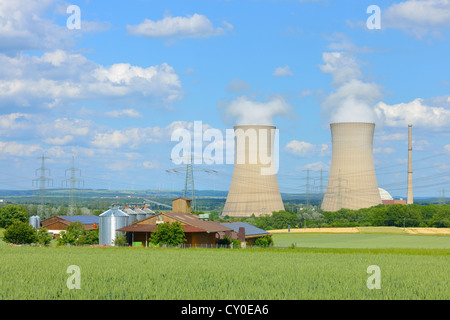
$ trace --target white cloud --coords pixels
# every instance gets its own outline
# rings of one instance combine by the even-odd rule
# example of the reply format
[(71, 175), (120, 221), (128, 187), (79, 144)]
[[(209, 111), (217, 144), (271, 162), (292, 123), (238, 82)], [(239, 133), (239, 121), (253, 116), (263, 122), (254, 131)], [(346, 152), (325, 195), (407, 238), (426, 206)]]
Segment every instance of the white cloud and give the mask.
[(165, 38), (169, 37), (188, 38), (205, 38), (223, 34), (227, 30), (232, 30), (232, 25), (225, 21), (222, 23), (225, 25), (225, 29), (220, 27), (216, 28), (206, 16), (197, 13), (191, 16), (183, 17), (179, 16), (175, 17), (169, 16), (165, 16), (162, 20), (156, 21), (146, 19), (141, 23), (137, 25), (127, 25), (127, 30), (130, 35), (142, 36), (150, 38)]
[(105, 115), (109, 117), (116, 118), (121, 118), (125, 117), (132, 118), (141, 118), (143, 117), (141, 113), (134, 109), (124, 109), (122, 110), (117, 110), (106, 112)]
[(388, 147), (384, 147), (386, 148), (378, 147), (380, 148), (375, 148), (373, 149), (373, 153), (380, 153), (391, 154), (396, 152), (395, 149)]
[(230, 80), (226, 87), (227, 92), (232, 93), (238, 93), (249, 92), (251, 88), (250, 84), (247, 82), (241, 79), (237, 78), (232, 78), (234, 79)]
[(287, 76), (291, 76), (295, 74), (291, 71), (289, 66), (287, 65), (283, 67), (278, 67), (272, 72), (272, 76), (280, 77)]
[(429, 34), (440, 35), (440, 32), (450, 27), (450, 0), (409, 0), (393, 4), (382, 11), (381, 19), (381, 28), (390, 28), (401, 29), (409, 33), (411, 33), (419, 37)]
[(147, 169), (152, 169), (159, 168), (159, 164), (158, 161), (154, 160), (150, 161), (146, 161), (142, 163), (143, 167)]
[(324, 144), (319, 145), (315, 145), (304, 141), (292, 140), (285, 146), (285, 150), (290, 153), (301, 157), (316, 156), (318, 155), (323, 156), (328, 149), (328, 145)]
[(376, 83), (365, 81), (363, 78), (363, 74), (360, 69), (360, 64), (352, 53), (345, 52), (325, 52), (322, 56), (324, 64), (319, 66), (322, 71), (331, 75), (334, 89), (321, 103), (322, 108), (329, 117), (329, 122), (377, 122), (376, 114), (374, 111), (374, 105), (382, 99), (382, 88)]
[(375, 111), (377, 115), (387, 126), (398, 127), (405, 127), (410, 124), (414, 126), (428, 128), (432, 129), (447, 128), (450, 122), (450, 109), (442, 107), (436, 107), (425, 105), (423, 99), (418, 98), (410, 102), (388, 105), (383, 102), (379, 102), (375, 107)]
[(305, 165), (302, 169), (302, 170), (307, 169), (309, 169), (313, 171), (322, 171), (320, 170), (328, 171), (330, 168), (330, 166), (320, 161), (318, 162), (312, 163)]
[(27, 145), (19, 143), (14, 141), (6, 142), (0, 141), (0, 155), (18, 156), (22, 157), (27, 156), (35, 156), (39, 153), (42, 152), (42, 148), (38, 145), (37, 144), (33, 145)]
[(273, 125), (273, 121), (276, 116), (288, 116), (293, 110), (292, 106), (284, 100), (284, 98), (277, 96), (266, 102), (252, 101), (245, 96), (241, 96), (230, 102), (228, 101), (223, 101), (219, 103), (218, 107), (221, 112), (222, 110), (225, 123), (231, 123), (238, 125)]
[(127, 63), (118, 63), (107, 67), (99, 65), (79, 54), (70, 53), (60, 50), (46, 52), (40, 57), (34, 57), (23, 54), (12, 58), (0, 54), (0, 105), (33, 106), (54, 107), (62, 105), (68, 101), (93, 98), (125, 97), (138, 96), (152, 98), (165, 103), (169, 103), (182, 98), (182, 90), (180, 81), (173, 68), (166, 63), (145, 68), (138, 66), (133, 66)]

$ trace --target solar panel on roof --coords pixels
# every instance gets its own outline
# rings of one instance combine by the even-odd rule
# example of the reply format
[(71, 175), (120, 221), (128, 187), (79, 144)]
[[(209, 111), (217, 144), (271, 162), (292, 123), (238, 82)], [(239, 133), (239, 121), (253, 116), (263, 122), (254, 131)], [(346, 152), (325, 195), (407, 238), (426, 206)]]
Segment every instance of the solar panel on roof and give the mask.
[(61, 218), (67, 220), (71, 222), (76, 222), (78, 221), (82, 223), (83, 224), (90, 224), (99, 223), (99, 217), (95, 215), (75, 215), (73, 216), (58, 216)]

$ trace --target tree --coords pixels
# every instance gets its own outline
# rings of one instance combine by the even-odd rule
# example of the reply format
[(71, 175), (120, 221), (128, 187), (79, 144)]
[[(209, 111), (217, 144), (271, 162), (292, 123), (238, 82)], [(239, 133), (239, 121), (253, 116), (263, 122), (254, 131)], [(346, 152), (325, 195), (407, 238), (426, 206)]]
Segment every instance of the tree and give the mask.
[(52, 237), (48, 232), (48, 230), (44, 228), (37, 230), (37, 241), (38, 243), (46, 246), (50, 244)]
[(29, 244), (34, 243), (38, 241), (36, 230), (26, 222), (18, 221), (14, 221), (5, 231), (3, 236), (3, 240), (8, 243), (17, 244)]
[(184, 233), (184, 229), (179, 222), (175, 222), (171, 223), (167, 222), (168, 223), (164, 223), (158, 224), (158, 229), (151, 233), (150, 241), (156, 244), (164, 244), (170, 246), (176, 246), (187, 241)]
[(25, 209), (19, 206), (15, 205), (8, 205), (1, 208), (0, 209), (0, 228), (8, 228), (15, 221), (28, 222), (28, 215)]

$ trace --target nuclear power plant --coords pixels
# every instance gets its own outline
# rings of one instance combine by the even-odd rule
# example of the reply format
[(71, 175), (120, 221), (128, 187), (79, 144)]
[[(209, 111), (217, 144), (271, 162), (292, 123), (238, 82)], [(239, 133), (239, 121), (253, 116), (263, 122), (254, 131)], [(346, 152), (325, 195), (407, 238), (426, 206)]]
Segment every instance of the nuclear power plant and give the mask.
[(250, 217), (253, 213), (256, 217), (277, 211), (284, 210), (284, 207), (279, 189), (276, 172), (273, 168), (275, 163), (274, 150), (274, 139), (276, 127), (272, 126), (248, 125), (234, 127), (235, 139), (235, 154), (233, 175), (227, 198), (222, 214), (223, 216), (240, 217)]
[(325, 211), (336, 211), (342, 208), (357, 210), (357, 209), (371, 207), (382, 203), (375, 173), (373, 155), (373, 141), (375, 124), (373, 123), (343, 122), (345, 123), (330, 123), (332, 142), (332, 158), (328, 182), (321, 208)]

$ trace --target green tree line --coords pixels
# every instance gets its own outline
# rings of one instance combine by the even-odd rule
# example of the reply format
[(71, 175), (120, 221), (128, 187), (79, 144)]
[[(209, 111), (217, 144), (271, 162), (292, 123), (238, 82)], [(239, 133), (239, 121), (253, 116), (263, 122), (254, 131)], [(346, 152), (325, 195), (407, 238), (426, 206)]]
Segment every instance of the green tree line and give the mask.
[(346, 209), (341, 209), (335, 212), (324, 212), (316, 207), (303, 210), (297, 213), (286, 211), (273, 212), (272, 215), (267, 215), (259, 217), (252, 216), (248, 218), (242, 218), (241, 221), (246, 222), (264, 230), (293, 228), (306, 227), (347, 227), (370, 226), (422, 227), (450, 227), (450, 205), (423, 205), (415, 204), (407, 205), (396, 204), (392, 205), (378, 205), (373, 207), (356, 210)]

